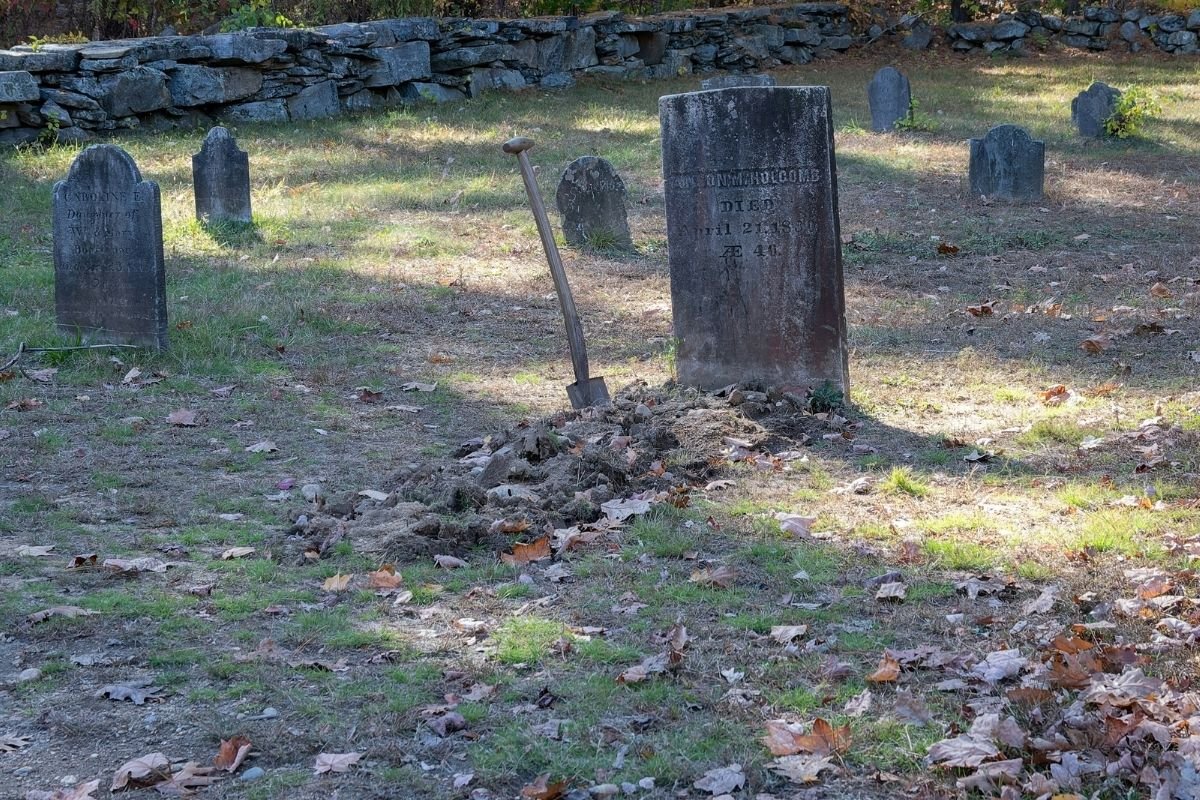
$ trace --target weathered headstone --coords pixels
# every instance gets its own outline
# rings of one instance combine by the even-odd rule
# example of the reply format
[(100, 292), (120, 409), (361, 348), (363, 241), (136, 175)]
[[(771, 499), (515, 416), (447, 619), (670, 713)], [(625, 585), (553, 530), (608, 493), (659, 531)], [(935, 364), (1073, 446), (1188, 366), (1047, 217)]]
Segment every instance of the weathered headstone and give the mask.
[(701, 90), (709, 90), (729, 88), (762, 87), (769, 87), (777, 85), (774, 76), (763, 74), (744, 74), (731, 73), (701, 80)]
[(895, 129), (897, 122), (910, 116), (911, 104), (911, 90), (909, 80), (900, 72), (893, 67), (887, 66), (878, 71), (868, 85), (868, 99), (872, 122), (872, 130), (876, 132), (887, 132)]
[(556, 192), (556, 205), (561, 215), (564, 238), (570, 244), (577, 247), (600, 245), (626, 249), (633, 248), (626, 215), (626, 187), (610, 161), (594, 156), (585, 156), (574, 161), (564, 170)]
[(970, 140), (969, 182), (972, 195), (985, 195), (990, 198), (1009, 201), (1028, 201), (1039, 200), (1043, 197), (1045, 142), (1034, 140), (1026, 130), (1016, 125), (1001, 125), (992, 128), (983, 138)]
[(1120, 91), (1101, 82), (1094, 82), (1088, 89), (1080, 93), (1072, 102), (1072, 121), (1076, 126), (1081, 136), (1088, 138), (1101, 138), (1107, 135), (1105, 124), (1113, 112), (1118, 99), (1122, 95)]
[(754, 380), (781, 387), (812, 388), (827, 380), (848, 392), (846, 331), (830, 91), (826, 86), (727, 89), (668, 96), (659, 99), (674, 328), (677, 339), (677, 371), (680, 382), (709, 389)]
[(226, 128), (217, 126), (211, 129), (207, 135), (200, 151), (192, 156), (194, 189), (197, 220), (204, 222), (233, 221), (247, 223), (252, 222), (248, 154), (238, 148), (235, 139)]
[(88, 147), (74, 161), (65, 180), (56, 183), (53, 193), (53, 239), (57, 325), (62, 332), (96, 342), (132, 344), (164, 350), (168, 345), (164, 263), (159, 186), (143, 179), (133, 159), (119, 147), (105, 144)]

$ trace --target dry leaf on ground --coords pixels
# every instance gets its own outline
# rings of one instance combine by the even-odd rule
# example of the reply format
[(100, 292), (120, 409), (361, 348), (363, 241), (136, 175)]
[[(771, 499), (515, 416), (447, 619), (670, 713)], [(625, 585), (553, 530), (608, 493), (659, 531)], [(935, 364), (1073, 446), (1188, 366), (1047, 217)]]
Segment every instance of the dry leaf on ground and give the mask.
[(1018, 675), (1028, 663), (1028, 659), (1022, 656), (1017, 648), (989, 653), (983, 661), (975, 665), (972, 669), (973, 673), (988, 683), (993, 684), (1008, 678)]
[(94, 693), (94, 697), (107, 697), (114, 701), (121, 701), (128, 700), (137, 705), (142, 705), (146, 702), (164, 699), (163, 688), (151, 685), (151, 681), (144, 679), (138, 679), (116, 684), (109, 684)]
[(693, 787), (702, 791), (707, 791), (714, 795), (728, 794), (744, 786), (746, 779), (740, 764), (733, 764), (726, 766), (707, 770), (702, 777), (693, 783)]
[(202, 767), (196, 762), (186, 762), (180, 771), (170, 776), (169, 780), (155, 785), (155, 790), (160, 794), (171, 797), (189, 797), (195, 794), (195, 789), (212, 784), (218, 778), (212, 775), (213, 767)]
[(361, 759), (362, 754), (355, 752), (341, 754), (321, 753), (316, 756), (314, 767), (314, 774), (346, 772)]
[(403, 582), (402, 576), (397, 572), (393, 564), (388, 563), (382, 565), (378, 570), (372, 571), (367, 573), (369, 588), (385, 590), (389, 591), (399, 588)]
[(115, 792), (127, 787), (138, 787), (151, 785), (166, 780), (170, 778), (170, 761), (162, 752), (156, 752), (128, 761), (115, 772), (110, 791)]
[(551, 557), (550, 536), (546, 535), (529, 544), (515, 543), (511, 554), (506, 553), (501, 555), (501, 562), (511, 565), (523, 565)]
[(904, 600), (906, 596), (907, 588), (906, 584), (902, 582), (889, 582), (881, 585), (877, 591), (874, 599), (881, 600), (886, 600), (900, 602)]
[(977, 739), (967, 735), (941, 740), (930, 747), (926, 759), (932, 765), (943, 767), (977, 767), (983, 762), (1000, 754), (999, 750), (990, 742)]
[(822, 771), (838, 768), (832, 763), (832, 757), (824, 757), (812, 755), (789, 755), (774, 760), (766, 765), (769, 769), (797, 784), (808, 784), (818, 782)]
[(109, 558), (104, 560), (101, 566), (123, 575), (135, 575), (142, 572), (164, 573), (172, 565), (152, 557), (143, 557), (134, 559)]
[(223, 560), (228, 560), (245, 557), (256, 552), (256, 548), (245, 546), (238, 546), (227, 549), (219, 556)]
[(875, 683), (882, 683), (895, 681), (899, 677), (900, 671), (900, 662), (886, 653), (881, 660), (876, 670), (866, 677), (865, 680)]
[(340, 572), (325, 579), (322, 585), (323, 591), (336, 592), (340, 592), (345, 591), (348, 587), (353, 575), (342, 575)]
[(246, 447), (244, 451), (251, 453), (259, 453), (274, 452), (278, 450), (277, 445), (272, 441), (268, 440), (264, 440)]
[(644, 681), (651, 675), (664, 673), (670, 664), (672, 654), (665, 652), (644, 658), (639, 664), (626, 669), (618, 676), (617, 681), (623, 684), (639, 683)]
[(197, 418), (197, 412), (189, 409), (179, 409), (171, 412), (165, 420), (172, 426), (185, 427), (194, 427), (198, 425)]
[(99, 612), (74, 606), (54, 606), (31, 614), (27, 617), (31, 624), (37, 624), (54, 617), (73, 618), (97, 615)]
[(218, 753), (214, 760), (214, 767), (230, 772), (235, 772), (249, 754), (252, 746), (248, 737), (239, 734), (229, 739), (220, 741)]
[(564, 795), (567, 785), (566, 781), (550, 783), (549, 773), (543, 773), (532, 782), (521, 789), (520, 796), (526, 800), (557, 800)]
[(769, 634), (771, 638), (783, 644), (789, 644), (795, 639), (805, 634), (808, 629), (808, 625), (781, 625), (772, 627)]
[(812, 526), (818, 518), (782, 512), (778, 512), (775, 517), (779, 524), (781, 531), (795, 536), (804, 537), (809, 537)]
[(27, 545), (21, 545), (16, 548), (16, 556), (33, 557), (46, 556), (51, 554), (55, 547), (54, 545), (39, 546)]
[(433, 556), (434, 561), (437, 566), (448, 569), (463, 568), (468, 566), (467, 562), (460, 558), (449, 555), (440, 554)]
[(736, 570), (726, 565), (722, 565), (711, 569), (707, 568), (698, 570), (691, 574), (688, 581), (714, 588), (728, 588), (735, 582), (737, 575)]
[(33, 790), (27, 791), (24, 796), (24, 800), (97, 800), (92, 793), (98, 790), (100, 783), (99, 779), (79, 783), (73, 787), (57, 789), (53, 791)]
[(651, 505), (650, 501), (639, 499), (614, 499), (601, 504), (601, 510), (608, 519), (615, 521), (622, 521), (632, 516), (645, 514), (650, 511)]
[(805, 733), (799, 725), (778, 720), (767, 721), (767, 733), (763, 740), (772, 754), (778, 756), (792, 755), (805, 752), (823, 756), (841, 752), (848, 748), (851, 742), (851, 730), (848, 725), (840, 728), (835, 728), (823, 718), (817, 718), (813, 723), (811, 732)]
[(0, 752), (11, 752), (28, 746), (32, 741), (31, 737), (5, 734), (0, 736)]

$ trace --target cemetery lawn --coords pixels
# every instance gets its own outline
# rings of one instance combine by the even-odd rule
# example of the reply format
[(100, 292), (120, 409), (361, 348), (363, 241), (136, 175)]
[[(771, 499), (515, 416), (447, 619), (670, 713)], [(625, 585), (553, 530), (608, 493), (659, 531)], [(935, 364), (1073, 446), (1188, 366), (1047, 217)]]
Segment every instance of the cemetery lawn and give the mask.
[[(776, 770), (762, 741), (769, 719), (849, 728), (800, 751), (820, 797), (953, 797), (973, 767), (927, 767), (929, 748), (996, 712), (1053, 747), (1011, 740), (980, 759), (1021, 758), (1020, 777), (1053, 776), (1060, 792), (1139, 797), (1136, 778), (1089, 769), (1096, 759), (1168, 764), (1155, 735), (1086, 728), (1061, 722), (1082, 689), (1135, 666), (1183, 691), (1200, 676), (1193, 649), (1196, 582), (1188, 567), (1200, 533), (1200, 337), (1195, 318), (1200, 290), (1200, 83), (1192, 60), (1087, 56), (996, 60), (896, 54), (919, 102), (921, 130), (869, 135), (864, 86), (882, 62), (843, 58), (778, 72), (779, 81), (833, 86), (853, 385), (845, 423), (669, 391), (672, 345), (656, 100), (695, 87), (695, 78), (655, 84), (587, 84), (567, 94), (530, 93), (287, 127), (241, 127), (235, 134), (251, 160), (255, 227), (206, 229), (194, 222), (189, 166), (202, 134), (130, 135), (118, 141), (162, 189), (171, 351), (116, 350), (29, 354), (0, 377), (0, 765), (8, 797), (99, 778), (102, 796), (120, 764), (150, 753), (209, 766), (222, 740), (247, 736), (261, 779), (229, 777), (197, 790), (205, 798), (408, 798), (515, 797), (542, 774), (573, 789), (654, 779), (637, 797), (711, 797), (693, 784), (714, 769), (740, 764), (746, 797), (803, 791)], [(636, 255), (563, 251), (597, 372), (636, 401), (711, 406), (719, 423), (681, 448), (641, 453), (636, 475), (613, 453), (615, 482), (689, 484), (686, 508), (664, 503), (548, 560), (510, 566), (496, 552), (540, 537), (546, 514), (484, 509), (507, 528), (455, 543), (471, 509), (444, 509), (438, 554), (463, 558), (466, 567), (443, 569), (411, 542), (314, 509), (300, 489), (319, 483), (328, 511), (389, 506), (357, 492), (391, 493), (427, 464), (459, 471), (460, 443), (562, 412), (571, 375), (557, 304), (515, 163), (499, 144), (529, 134), (547, 199), (567, 161), (590, 152), (612, 160), (628, 185)], [(55, 148), (0, 155), (0, 364), (18, 348), (74, 344), (54, 331), (50, 196), (77, 151)], [(1012, 208), (966, 195), (967, 140), (1004, 121), (1022, 125), (1047, 144), (1046, 201)], [(1138, 139), (1083, 144), (1070, 131), (1069, 99), (1095, 79), (1157, 92), (1163, 110)], [(170, 561), (164, 573), (89, 566), (88, 557)], [(345, 773), (313, 775), (319, 753), (362, 755)], [(744, 413), (761, 418), (764, 435), (729, 458), (725, 436), (747, 437)], [(676, 667), (626, 671), (683, 644)], [(301, 512), (330, 522), (320, 531), (292, 526)], [(84, 609), (32, 621), (53, 607)], [(379, 576), (391, 562), (403, 583)]]

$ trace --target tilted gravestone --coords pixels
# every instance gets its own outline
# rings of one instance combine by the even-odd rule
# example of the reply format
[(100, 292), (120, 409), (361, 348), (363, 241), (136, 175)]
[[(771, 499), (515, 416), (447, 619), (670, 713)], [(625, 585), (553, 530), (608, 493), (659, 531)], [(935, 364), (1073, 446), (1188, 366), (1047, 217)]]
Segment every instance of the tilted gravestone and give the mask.
[(573, 162), (564, 170), (556, 192), (556, 204), (561, 215), (564, 239), (575, 247), (598, 246), (632, 249), (632, 242), (626, 215), (626, 187), (610, 161), (594, 156), (585, 156)]
[(1017, 202), (1039, 200), (1043, 197), (1045, 142), (1034, 140), (1024, 128), (1013, 125), (1001, 125), (992, 128), (983, 138), (970, 140), (969, 182), (972, 195), (985, 195), (990, 198)]
[(1076, 126), (1081, 136), (1088, 138), (1101, 138), (1108, 135), (1105, 124), (1114, 111), (1117, 101), (1121, 95), (1120, 91), (1101, 82), (1094, 82), (1088, 89), (1080, 93), (1072, 102), (1072, 121)]
[(710, 389), (750, 380), (781, 387), (812, 388), (827, 381), (848, 392), (847, 346), (830, 92), (827, 86), (725, 89), (661, 97), (660, 109), (670, 272), (678, 377), (682, 383)]
[(872, 130), (876, 132), (886, 132), (894, 130), (898, 122), (909, 117), (911, 112), (911, 89), (909, 81), (904, 75), (893, 67), (887, 66), (877, 72), (868, 85), (868, 99), (872, 122)]
[(197, 219), (203, 222), (235, 221), (248, 224), (252, 221), (248, 154), (238, 148), (235, 139), (226, 128), (217, 126), (211, 129), (207, 135), (200, 151), (192, 156), (194, 190)]
[(763, 74), (727, 74), (701, 80), (701, 90), (709, 90), (729, 88), (762, 87), (768, 87), (777, 85), (774, 76)]
[(65, 180), (56, 183), (53, 193), (53, 248), (54, 252), (56, 314), (59, 331), (95, 342), (131, 344), (163, 350), (168, 346), (164, 261), (159, 186), (143, 179), (133, 159), (119, 147), (105, 144), (88, 147), (74, 161)]

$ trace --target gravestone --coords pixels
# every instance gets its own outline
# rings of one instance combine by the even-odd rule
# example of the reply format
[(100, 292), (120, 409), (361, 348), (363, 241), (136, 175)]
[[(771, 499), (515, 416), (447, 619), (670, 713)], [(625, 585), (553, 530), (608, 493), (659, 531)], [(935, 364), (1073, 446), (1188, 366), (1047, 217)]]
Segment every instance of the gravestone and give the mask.
[(708, 78), (701, 81), (701, 90), (709, 90), (731, 88), (760, 87), (768, 87), (777, 85), (774, 76), (763, 74), (738, 74), (734, 73)]
[(1015, 202), (1039, 200), (1043, 197), (1045, 142), (1033, 140), (1026, 130), (1014, 125), (1001, 125), (992, 128), (983, 138), (970, 140), (969, 182), (972, 195), (984, 195), (990, 198)]
[(1072, 100), (1072, 121), (1076, 126), (1081, 136), (1088, 138), (1101, 138), (1108, 135), (1104, 124), (1112, 114), (1122, 92), (1101, 82), (1095, 82), (1087, 89)]
[(659, 99), (674, 332), (677, 339), (677, 373), (681, 383), (711, 389), (752, 380), (802, 391), (827, 381), (848, 392), (846, 329), (830, 92), (827, 87), (766, 87), (726, 89), (668, 96)]
[(600, 244), (621, 249), (632, 249), (632, 242), (626, 216), (626, 187), (610, 161), (593, 156), (585, 156), (573, 162), (564, 170), (556, 192), (556, 204), (561, 215), (564, 238), (570, 244), (577, 247), (592, 246)]
[(204, 222), (234, 221), (248, 224), (252, 221), (248, 154), (238, 148), (235, 139), (226, 128), (217, 126), (211, 129), (207, 135), (200, 151), (192, 156), (194, 188), (197, 220)]
[(911, 90), (909, 81), (901, 72), (888, 65), (877, 72), (868, 85), (868, 99), (872, 122), (872, 130), (876, 132), (886, 132), (894, 130), (898, 121), (909, 118), (911, 107)]
[(164, 264), (159, 186), (143, 179), (133, 159), (119, 147), (105, 144), (88, 147), (74, 161), (65, 180), (56, 183), (53, 193), (53, 245), (55, 269), (56, 318), (59, 331), (95, 342), (131, 344), (163, 350), (168, 346)]

